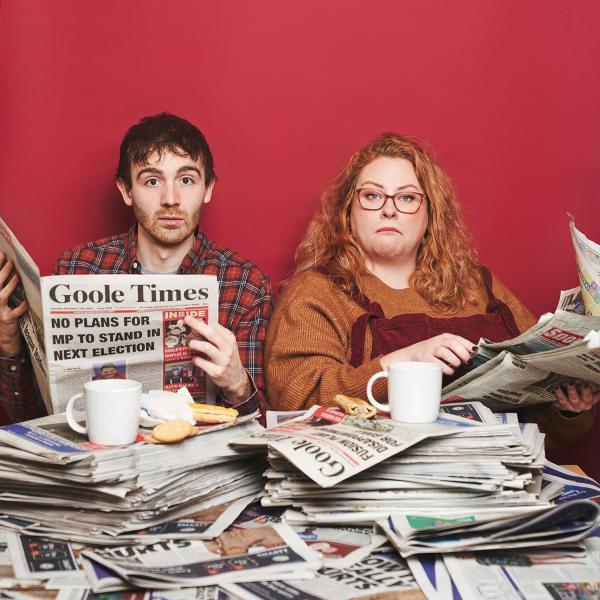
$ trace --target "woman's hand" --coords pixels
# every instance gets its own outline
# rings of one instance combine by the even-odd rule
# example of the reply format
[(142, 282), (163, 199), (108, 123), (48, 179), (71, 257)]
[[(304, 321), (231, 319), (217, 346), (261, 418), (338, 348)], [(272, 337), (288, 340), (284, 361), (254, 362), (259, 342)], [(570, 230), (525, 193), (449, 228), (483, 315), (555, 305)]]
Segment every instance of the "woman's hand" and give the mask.
[(386, 355), (381, 358), (381, 364), (385, 370), (391, 362), (407, 361), (430, 362), (441, 364), (443, 373), (447, 375), (452, 375), (455, 369), (463, 363), (467, 363), (477, 348), (472, 342), (462, 337), (447, 332), (395, 351)]
[(600, 401), (600, 391), (592, 393), (591, 387), (587, 384), (582, 384), (580, 393), (577, 389), (576, 385), (569, 382), (566, 386), (566, 391), (561, 387), (557, 386), (553, 391), (557, 399), (560, 410), (577, 413), (589, 410)]

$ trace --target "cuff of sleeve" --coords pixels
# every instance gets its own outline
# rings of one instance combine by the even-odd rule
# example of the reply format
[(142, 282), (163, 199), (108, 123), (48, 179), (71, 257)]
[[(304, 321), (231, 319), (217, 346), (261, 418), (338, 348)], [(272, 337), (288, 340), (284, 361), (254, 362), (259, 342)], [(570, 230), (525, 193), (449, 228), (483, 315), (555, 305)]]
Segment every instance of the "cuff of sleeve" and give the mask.
[(230, 401), (224, 396), (223, 392), (219, 388), (219, 401), (225, 406), (237, 409), (242, 414), (247, 414), (255, 411), (258, 407), (258, 402), (257, 393), (258, 389), (251, 374), (246, 370), (247, 375), (250, 382), (251, 392), (247, 398), (241, 402), (235, 403)]
[(19, 380), (22, 367), (28, 362), (28, 351), (23, 347), (16, 355), (9, 357), (4, 357), (0, 356), (0, 371), (5, 377), (9, 377), (11, 379)]

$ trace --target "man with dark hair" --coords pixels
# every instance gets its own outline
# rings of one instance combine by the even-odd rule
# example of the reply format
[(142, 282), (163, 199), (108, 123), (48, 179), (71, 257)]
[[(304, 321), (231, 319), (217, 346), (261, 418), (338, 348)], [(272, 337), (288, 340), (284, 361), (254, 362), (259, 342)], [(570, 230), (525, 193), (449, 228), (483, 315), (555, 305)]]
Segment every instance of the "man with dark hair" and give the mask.
[[(127, 233), (91, 242), (63, 253), (58, 260), (54, 274), (215, 274), (220, 282), (219, 323), (215, 328), (188, 315), (184, 321), (199, 337), (189, 342), (194, 364), (208, 374), (219, 390), (219, 401), (244, 413), (260, 408), (263, 413), (267, 408), (263, 370), (263, 341), (271, 310), (271, 291), (269, 279), (250, 261), (208, 239), (198, 228), (202, 206), (210, 201), (216, 178), (210, 149), (203, 134), (188, 121), (168, 113), (143, 118), (128, 130), (121, 144), (116, 183), (125, 203), (133, 209), (137, 222)], [(10, 417), (15, 421), (36, 417), (45, 412), (34, 384), (31, 367), (18, 326), (18, 317), (25, 311), (25, 303), (11, 309), (7, 301), (16, 285), (16, 278), (11, 276), (12, 265), (0, 258), (0, 398)]]

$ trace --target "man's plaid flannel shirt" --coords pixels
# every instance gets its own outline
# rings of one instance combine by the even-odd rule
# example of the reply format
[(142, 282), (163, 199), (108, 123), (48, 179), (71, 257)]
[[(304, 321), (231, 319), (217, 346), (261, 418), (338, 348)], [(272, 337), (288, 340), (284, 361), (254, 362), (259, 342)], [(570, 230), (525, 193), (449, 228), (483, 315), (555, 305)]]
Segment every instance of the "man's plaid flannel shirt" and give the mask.
[[(262, 414), (269, 408), (266, 396), (263, 363), (263, 342), (272, 307), (270, 280), (254, 264), (234, 252), (211, 241), (199, 231), (193, 247), (185, 257), (178, 271), (181, 274), (213, 274), (217, 276), (220, 286), (219, 309), (219, 323), (235, 333), (242, 363), (253, 380), (255, 392), (246, 401), (235, 406), (243, 414), (247, 414), (259, 408)], [(59, 258), (53, 274), (102, 274), (141, 273), (140, 263), (136, 258), (135, 248), (137, 236), (137, 224), (127, 233), (89, 243), (64, 252)], [(42, 416), (46, 412), (35, 384), (32, 368), (27, 351), (23, 349), (17, 356), (10, 358), (0, 358), (0, 399), (10, 418), (15, 422)], [(219, 402), (228, 404), (221, 395)]]

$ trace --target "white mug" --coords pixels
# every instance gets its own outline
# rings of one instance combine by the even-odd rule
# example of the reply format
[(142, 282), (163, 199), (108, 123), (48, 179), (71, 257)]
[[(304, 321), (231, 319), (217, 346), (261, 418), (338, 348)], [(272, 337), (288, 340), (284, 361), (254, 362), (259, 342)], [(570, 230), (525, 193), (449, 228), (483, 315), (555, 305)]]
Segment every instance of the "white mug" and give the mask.
[[(398, 421), (409, 423), (424, 423), (433, 422), (438, 418), (441, 398), (442, 376), (442, 366), (436, 363), (424, 362), (397, 362), (389, 365), (386, 371), (382, 371), (375, 374), (369, 379), (367, 386), (367, 396), (370, 402), (377, 408), (382, 411), (391, 413), (391, 418)], [(372, 387), (375, 381), (384, 377), (388, 377), (388, 404), (381, 404), (373, 398)]]
[[(90, 441), (95, 444), (108, 446), (129, 444), (135, 441), (138, 433), (142, 386), (140, 382), (126, 379), (106, 379), (87, 382), (84, 386), (84, 392), (77, 394), (70, 399), (66, 408), (66, 418), (69, 425), (74, 431), (83, 434), (87, 434)], [(74, 402), (84, 397), (87, 428), (82, 426), (74, 418), (73, 410)]]

